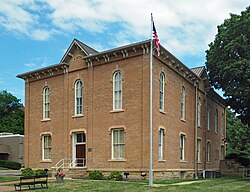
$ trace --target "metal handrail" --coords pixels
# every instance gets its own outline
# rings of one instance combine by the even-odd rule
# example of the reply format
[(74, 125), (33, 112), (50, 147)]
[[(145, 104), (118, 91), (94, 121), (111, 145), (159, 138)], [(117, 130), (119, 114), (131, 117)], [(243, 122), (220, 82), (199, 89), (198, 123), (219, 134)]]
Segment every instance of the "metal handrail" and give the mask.
[(65, 158), (61, 159), (57, 164), (56, 162), (55, 168), (56, 166), (56, 170), (63, 168), (63, 169), (66, 168), (70, 167), (71, 161), (71, 159), (69, 158)]
[[(77, 158), (73, 160), (72, 161), (69, 165), (69, 167), (76, 167), (76, 166), (80, 167), (84, 167), (85, 165), (85, 158)], [(83, 162), (81, 163), (79, 163), (79, 162), (80, 159), (80, 162)]]

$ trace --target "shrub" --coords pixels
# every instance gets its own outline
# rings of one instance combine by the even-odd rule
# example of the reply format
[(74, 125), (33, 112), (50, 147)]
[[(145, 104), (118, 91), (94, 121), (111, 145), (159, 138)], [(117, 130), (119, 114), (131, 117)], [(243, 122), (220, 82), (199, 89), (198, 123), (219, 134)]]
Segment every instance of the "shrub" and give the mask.
[(34, 171), (30, 168), (25, 168), (21, 170), (22, 174), (22, 176), (30, 176), (34, 175)]
[(7, 160), (0, 160), (0, 167), (4, 167), (5, 168), (17, 170), (21, 169), (21, 164), (20, 163)]
[(226, 159), (233, 159), (237, 162), (238, 162), (242, 165), (246, 167), (250, 166), (250, 158), (248, 158), (248, 157), (241, 154), (231, 153), (232, 154), (228, 154), (225, 158)]
[(102, 180), (104, 176), (102, 172), (97, 170), (89, 172), (89, 178), (93, 180)]
[(36, 170), (32, 171), (34, 172), (34, 175), (45, 175), (46, 173), (46, 171), (41, 169)]
[(116, 181), (121, 181), (123, 179), (121, 173), (118, 171), (115, 171), (111, 172), (110, 176), (108, 178), (109, 180)]

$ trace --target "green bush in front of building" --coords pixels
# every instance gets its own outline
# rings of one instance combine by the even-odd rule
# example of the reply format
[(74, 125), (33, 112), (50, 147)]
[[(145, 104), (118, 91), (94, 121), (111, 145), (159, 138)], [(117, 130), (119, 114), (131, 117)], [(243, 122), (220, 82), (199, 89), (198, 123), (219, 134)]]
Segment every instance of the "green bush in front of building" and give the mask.
[(111, 172), (110, 176), (108, 178), (109, 180), (116, 181), (121, 181), (123, 178), (120, 172), (118, 171), (115, 171)]
[(7, 160), (0, 160), (0, 167), (6, 168), (10, 169), (17, 170), (21, 169), (21, 164), (20, 163)]
[(103, 173), (100, 171), (97, 170), (89, 172), (89, 179), (96, 180), (102, 180), (104, 177)]

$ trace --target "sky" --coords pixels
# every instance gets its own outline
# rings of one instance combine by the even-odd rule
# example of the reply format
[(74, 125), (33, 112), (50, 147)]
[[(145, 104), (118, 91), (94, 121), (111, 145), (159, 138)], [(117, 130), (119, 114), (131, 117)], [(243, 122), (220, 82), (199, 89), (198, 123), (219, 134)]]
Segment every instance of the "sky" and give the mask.
[(230, 13), (239, 14), (250, 5), (248, 0), (0, 0), (0, 91), (6, 90), (20, 99), (24, 104), (24, 88), (25, 84), (23, 80), (16, 77), (16, 75), (59, 63), (65, 52), (75, 37), (99, 52), (128, 44), (150, 39), (152, 30), (151, 29), (150, 16), (153, 12), (153, 17), (161, 45), (167, 49), (187, 66), (191, 68), (205, 65), (205, 52), (208, 48), (208, 44), (213, 41), (217, 32), (217, 26), (223, 23), (225, 19), (230, 18)]

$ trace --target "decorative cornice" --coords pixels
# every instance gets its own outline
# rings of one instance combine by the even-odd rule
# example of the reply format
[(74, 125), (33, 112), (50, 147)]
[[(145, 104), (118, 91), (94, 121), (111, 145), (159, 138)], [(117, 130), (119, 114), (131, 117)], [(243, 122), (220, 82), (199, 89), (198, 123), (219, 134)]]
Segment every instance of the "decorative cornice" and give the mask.
[(30, 72), (17, 75), (17, 77), (23, 79), (27, 82), (27, 81), (31, 81), (48, 77), (61, 74), (68, 73), (68, 67), (69, 65), (65, 63), (60, 63), (62, 64), (58, 64), (51, 66), (47, 67), (37, 70), (32, 71)]

